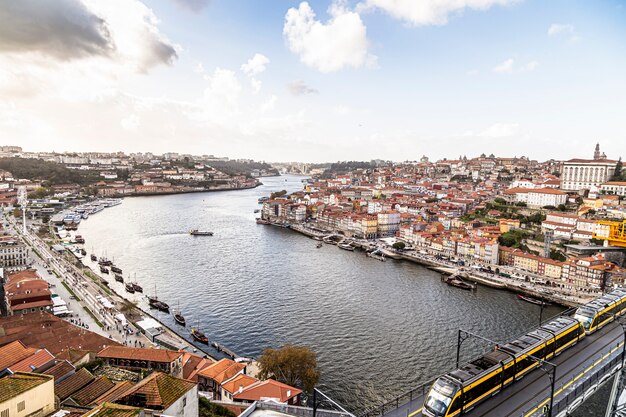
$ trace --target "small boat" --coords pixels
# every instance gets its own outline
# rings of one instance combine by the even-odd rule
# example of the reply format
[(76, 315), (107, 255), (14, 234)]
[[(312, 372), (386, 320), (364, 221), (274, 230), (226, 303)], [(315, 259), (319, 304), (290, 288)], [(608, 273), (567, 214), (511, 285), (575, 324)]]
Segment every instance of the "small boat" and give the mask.
[(85, 242), (85, 239), (80, 235), (76, 235), (74, 239), (75, 243), (82, 244), (86, 243)]
[(270, 224), (270, 222), (266, 220), (260, 219), (262, 218), (257, 218), (256, 221), (257, 224), (268, 225)]
[(179, 324), (183, 326), (186, 326), (186, 321), (180, 310), (179, 303), (179, 301), (177, 304), (177, 308), (174, 313), (174, 317), (176, 322)]
[(540, 300), (530, 297), (525, 296), (518, 294), (517, 293), (517, 297), (522, 300), (536, 305), (541, 305), (545, 306), (550, 304), (549, 303), (544, 301)]
[(123, 276), (119, 274), (115, 273), (117, 274), (114, 275), (115, 281), (122, 283), (124, 282)]
[(86, 250), (83, 248), (84, 249), (80, 249), (80, 251), (81, 255), (86, 256), (87, 254)]
[(103, 278), (100, 278), (100, 280), (101, 284), (108, 287), (109, 285), (108, 281)]
[(96, 262), (98, 260), (96, 255), (92, 254), (90, 258), (92, 259), (90, 260)]
[(196, 327), (197, 328), (192, 328), (191, 333), (194, 339), (195, 339), (199, 342), (204, 344), (208, 344), (208, 337), (201, 331)]
[(450, 276), (442, 276), (442, 281), (446, 283), (451, 286), (466, 290), (472, 291), (477, 289), (477, 285), (464, 281), (460, 275), (455, 274)]
[(339, 243), (337, 246), (341, 249), (349, 251), (354, 251), (354, 247), (349, 243)]
[(143, 288), (135, 282), (133, 283), (132, 284), (132, 285), (135, 291), (138, 292), (143, 293)]
[(317, 249), (322, 248), (323, 244), (322, 243), (318, 243), (316, 246)]
[(118, 267), (115, 266), (111, 266), (111, 271), (118, 274), (122, 274), (122, 269)]
[(101, 257), (98, 261), (99, 265), (104, 266), (110, 266), (112, 265), (112, 261), (108, 260), (107, 258)]
[(259, 213), (260, 211), (260, 209), (256, 209), (255, 208), (254, 213)]
[(156, 290), (156, 284), (155, 287), (155, 291), (154, 296), (148, 296), (149, 304), (150, 307), (158, 310), (161, 311), (169, 313), (169, 305), (164, 302), (160, 301), (159, 301)]
[(196, 229), (192, 229), (194, 230), (190, 230), (189, 234), (193, 236), (213, 236), (213, 232), (208, 231), (204, 231)]
[(135, 293), (135, 289), (133, 283), (129, 282), (125, 284), (125, 287), (126, 291), (132, 294)]
[(104, 266), (100, 266), (100, 272), (105, 274), (109, 274), (109, 270)]

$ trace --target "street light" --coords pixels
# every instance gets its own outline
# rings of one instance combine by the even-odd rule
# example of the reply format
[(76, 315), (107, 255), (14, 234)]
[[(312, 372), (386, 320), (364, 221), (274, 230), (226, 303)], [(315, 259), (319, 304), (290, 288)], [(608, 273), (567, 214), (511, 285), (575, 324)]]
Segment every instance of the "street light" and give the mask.
[[(529, 355), (528, 357), (540, 364), (539, 367), (548, 377), (550, 379), (551, 387), (550, 401), (549, 406), (548, 413), (548, 417), (553, 417), (553, 404), (555, 387), (556, 377), (556, 373), (557, 365), (551, 362)], [(550, 369), (546, 369), (546, 365), (551, 367)]]

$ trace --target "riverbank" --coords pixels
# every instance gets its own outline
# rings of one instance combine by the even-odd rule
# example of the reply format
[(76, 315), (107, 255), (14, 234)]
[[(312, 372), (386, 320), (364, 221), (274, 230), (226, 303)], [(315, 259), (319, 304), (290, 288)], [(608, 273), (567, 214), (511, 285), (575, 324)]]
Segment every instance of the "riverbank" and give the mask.
[[(541, 286), (521, 280), (511, 279), (495, 274), (482, 273), (472, 268), (462, 268), (462, 272), (466, 275), (468, 279), (485, 286), (531, 297), (540, 299), (569, 308), (577, 307), (592, 300), (594, 297), (585, 298), (572, 295), (558, 293), (559, 289), (552, 287)], [(442, 274), (452, 275), (460, 271), (458, 265), (412, 251), (397, 251), (389, 247), (379, 246), (372, 241), (362, 240), (353, 240), (353, 246), (367, 251), (375, 247), (389, 259), (410, 261)], [(319, 239), (334, 234), (298, 224), (287, 226), (287, 228), (309, 237)], [(275, 226), (285, 227), (288, 225), (269, 223)]]
[(229, 187), (219, 188), (205, 189), (175, 190), (161, 191), (149, 192), (117, 194), (110, 194), (105, 197), (109, 198), (135, 197), (156, 196), (164, 196), (168, 195), (189, 194), (200, 193), (217, 192), (228, 191), (247, 190), (256, 188), (264, 184), (258, 180), (256, 184), (247, 186), (239, 187)]

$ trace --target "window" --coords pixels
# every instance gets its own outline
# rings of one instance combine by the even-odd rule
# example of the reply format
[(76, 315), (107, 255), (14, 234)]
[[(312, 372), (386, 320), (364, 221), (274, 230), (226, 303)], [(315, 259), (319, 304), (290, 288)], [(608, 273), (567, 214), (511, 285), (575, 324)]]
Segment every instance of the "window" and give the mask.
[(17, 411), (20, 412), (24, 410), (25, 408), (25, 401), (22, 401), (17, 404)]
[(0, 412), (0, 417), (9, 417), (9, 409), (5, 409)]

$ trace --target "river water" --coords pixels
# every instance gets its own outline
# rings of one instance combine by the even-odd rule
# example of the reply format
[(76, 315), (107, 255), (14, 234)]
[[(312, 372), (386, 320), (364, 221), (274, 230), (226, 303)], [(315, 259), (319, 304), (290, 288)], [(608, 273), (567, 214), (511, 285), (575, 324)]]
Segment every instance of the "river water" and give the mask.
[[(452, 368), (455, 360), (457, 330), (462, 328), (498, 341), (505, 341), (536, 326), (539, 318), (539, 307), (516, 299), (514, 294), (481, 286), (477, 292), (469, 292), (442, 284), (439, 274), (407, 261), (380, 261), (366, 257), (361, 251), (349, 252), (328, 245), (316, 250), (315, 241), (290, 230), (256, 224), (254, 210), (260, 208), (257, 199), (283, 189), (292, 192), (302, 188), (301, 176), (263, 178), (264, 185), (255, 189), (162, 196), (126, 198), (121, 205), (106, 209), (83, 222), (80, 227), (88, 252), (112, 258), (124, 271), (125, 279), (131, 274), (144, 288), (144, 294), (156, 294), (174, 310), (178, 304), (188, 322), (188, 330), (176, 325), (172, 317), (163, 313), (154, 314), (190, 341), (189, 328), (197, 322), (210, 339), (226, 346), (243, 356), (258, 356), (265, 347), (278, 347), (286, 343), (309, 345), (317, 354), (321, 373), (320, 387), (328, 394), (351, 410), (360, 411), (390, 399)], [(485, 345), (469, 339), (462, 347), (466, 359)], [(212, 230), (213, 237), (194, 237), (187, 233), (192, 228)], [(147, 301), (141, 294), (124, 294), (147, 309)], [(543, 317), (556, 315), (561, 309), (549, 306)], [(111, 280), (112, 288), (124, 295), (123, 285)]]

